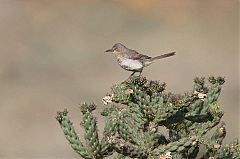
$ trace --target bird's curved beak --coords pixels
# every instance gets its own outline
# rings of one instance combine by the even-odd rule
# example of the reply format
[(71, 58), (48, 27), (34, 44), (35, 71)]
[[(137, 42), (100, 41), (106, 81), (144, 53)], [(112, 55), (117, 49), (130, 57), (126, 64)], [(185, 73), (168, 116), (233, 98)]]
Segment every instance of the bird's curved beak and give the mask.
[(106, 53), (111, 52), (113, 52), (113, 50), (111, 49), (109, 49), (105, 51)]

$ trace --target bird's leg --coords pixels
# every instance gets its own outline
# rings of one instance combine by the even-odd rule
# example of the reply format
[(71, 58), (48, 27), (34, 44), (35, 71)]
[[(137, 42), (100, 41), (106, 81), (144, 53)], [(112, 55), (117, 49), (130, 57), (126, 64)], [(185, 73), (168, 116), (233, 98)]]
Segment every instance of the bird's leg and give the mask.
[(133, 73), (129, 76), (132, 76), (137, 72), (131, 72)]
[(134, 70), (129, 77), (128, 79), (130, 79), (136, 72)]
[(139, 76), (140, 77), (142, 73), (143, 69), (141, 69)]

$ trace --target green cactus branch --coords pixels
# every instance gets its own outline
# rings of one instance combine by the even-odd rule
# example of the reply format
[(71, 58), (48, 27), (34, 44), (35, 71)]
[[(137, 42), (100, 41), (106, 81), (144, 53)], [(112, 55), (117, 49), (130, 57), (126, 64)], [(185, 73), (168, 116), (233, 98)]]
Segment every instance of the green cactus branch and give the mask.
[(87, 150), (83, 145), (79, 139), (76, 133), (71, 121), (69, 119), (67, 115), (68, 114), (67, 110), (62, 111), (64, 112), (58, 112), (58, 114), (56, 118), (58, 121), (63, 131), (66, 138), (69, 142), (70, 143), (72, 148), (79, 154), (84, 158), (89, 159), (90, 159), (93, 157), (88, 154), (90, 154)]
[[(92, 113), (97, 106), (93, 104), (82, 104), (80, 108), (82, 113), (82, 125), (85, 132), (85, 141), (83, 145), (76, 133), (72, 124), (68, 117), (66, 110), (58, 113), (57, 118), (66, 138), (74, 150), (82, 157), (88, 159), (101, 159), (114, 154), (116, 159), (130, 158), (149, 159), (183, 159), (185, 158), (194, 159), (200, 156), (201, 159), (226, 159), (231, 158), (236, 159), (240, 159), (240, 147), (238, 141), (224, 145), (223, 141), (226, 135), (226, 130), (225, 125), (221, 120), (222, 116), (224, 115), (217, 98), (220, 96), (222, 86), (225, 82), (222, 77), (208, 77), (208, 84), (206, 78), (194, 78), (193, 90), (181, 95), (165, 92), (166, 84), (156, 81), (148, 80), (144, 77), (138, 76), (134, 76), (129, 79), (113, 86), (110, 93), (103, 98), (103, 103), (106, 105), (101, 114), (105, 119), (105, 127), (101, 140), (99, 137), (96, 120)], [(206, 135), (212, 129), (216, 130), (209, 139)], [(200, 146), (204, 148), (203, 153), (200, 155)]]

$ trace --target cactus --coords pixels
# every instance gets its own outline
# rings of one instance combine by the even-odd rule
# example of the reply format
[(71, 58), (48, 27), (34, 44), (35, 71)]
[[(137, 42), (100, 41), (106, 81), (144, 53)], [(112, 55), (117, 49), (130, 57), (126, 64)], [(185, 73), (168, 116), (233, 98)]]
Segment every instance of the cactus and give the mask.
[[(106, 121), (102, 139), (99, 139), (96, 120), (93, 116), (92, 112), (97, 106), (93, 104), (83, 104), (80, 108), (83, 115), (83, 120), (82, 125), (85, 131), (85, 145), (80, 141), (68, 116), (67, 110), (58, 113), (57, 118), (66, 138), (69, 142), (71, 146), (82, 158), (89, 159), (101, 159), (114, 154), (116, 158), (162, 159), (193, 159), (197, 158), (206, 159), (240, 159), (240, 146), (238, 141), (224, 145), (223, 140), (226, 135), (225, 123), (221, 121), (223, 114), (217, 101), (221, 91), (221, 88), (225, 81), (222, 77), (209, 77), (209, 85), (207, 86), (205, 78), (194, 78), (193, 90), (182, 95), (165, 92), (166, 84), (156, 81), (148, 80), (144, 77), (138, 76), (134, 76), (117, 85), (113, 86), (110, 93), (103, 98), (103, 102), (106, 106), (100, 115), (104, 116)], [(206, 136), (207, 133), (214, 128), (215, 130), (211, 137)], [(199, 154), (200, 146), (204, 148), (203, 153)]]

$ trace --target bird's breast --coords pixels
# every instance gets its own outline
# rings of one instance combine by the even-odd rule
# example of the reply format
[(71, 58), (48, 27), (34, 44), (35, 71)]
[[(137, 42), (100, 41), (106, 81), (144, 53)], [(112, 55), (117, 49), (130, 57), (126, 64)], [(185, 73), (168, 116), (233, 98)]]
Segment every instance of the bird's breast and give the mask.
[(125, 58), (118, 58), (118, 62), (121, 67), (127, 70), (132, 71), (141, 71), (143, 67), (142, 61), (141, 63), (139, 60), (136, 60)]

